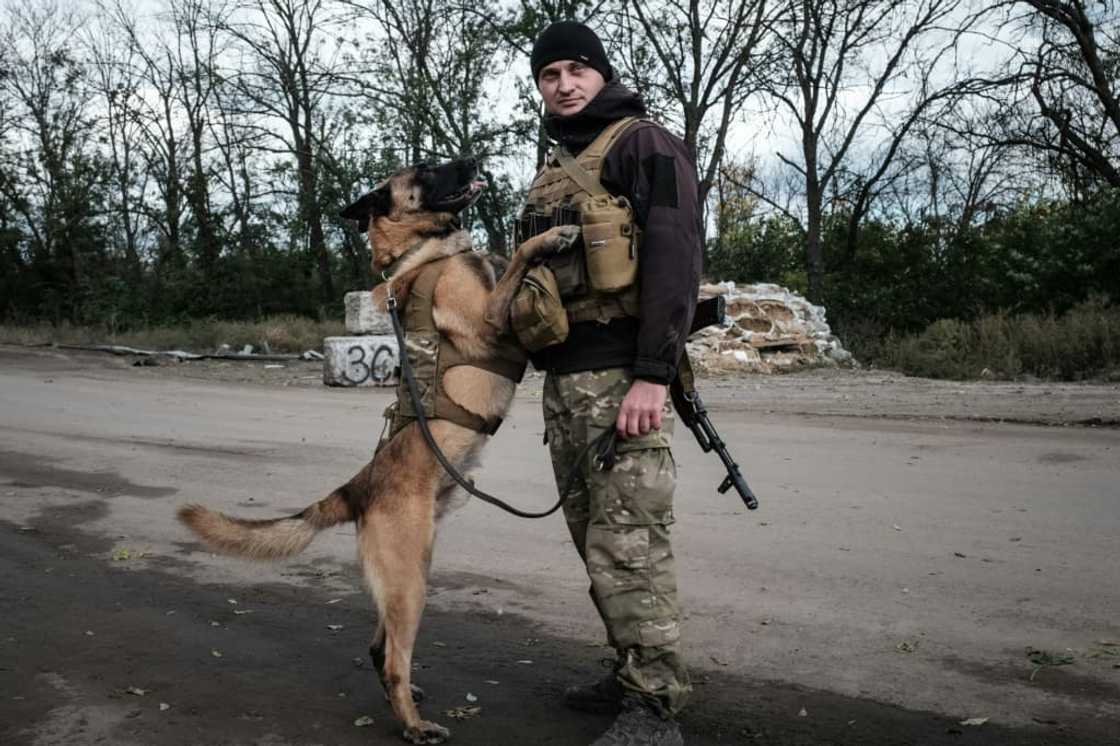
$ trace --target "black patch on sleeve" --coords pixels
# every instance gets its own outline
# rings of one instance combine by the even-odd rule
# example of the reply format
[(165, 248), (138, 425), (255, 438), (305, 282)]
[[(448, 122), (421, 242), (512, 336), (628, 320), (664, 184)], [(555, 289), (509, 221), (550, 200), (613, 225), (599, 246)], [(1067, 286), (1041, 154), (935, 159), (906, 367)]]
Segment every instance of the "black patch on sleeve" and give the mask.
[(649, 184), (649, 207), (661, 207), (678, 208), (679, 204), (675, 162), (673, 157), (664, 154), (654, 153), (645, 158), (642, 162), (644, 175)]

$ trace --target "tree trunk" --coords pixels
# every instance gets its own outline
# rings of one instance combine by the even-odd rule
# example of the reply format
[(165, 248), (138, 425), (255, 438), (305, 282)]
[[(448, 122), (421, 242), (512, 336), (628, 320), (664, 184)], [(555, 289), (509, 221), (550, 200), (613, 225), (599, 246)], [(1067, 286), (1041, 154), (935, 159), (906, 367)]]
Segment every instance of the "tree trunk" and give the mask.
[(807, 215), (805, 255), (808, 280), (808, 299), (814, 304), (823, 304), (824, 274), (822, 239), (822, 195), (820, 186), (815, 179), (809, 179), (807, 193)]

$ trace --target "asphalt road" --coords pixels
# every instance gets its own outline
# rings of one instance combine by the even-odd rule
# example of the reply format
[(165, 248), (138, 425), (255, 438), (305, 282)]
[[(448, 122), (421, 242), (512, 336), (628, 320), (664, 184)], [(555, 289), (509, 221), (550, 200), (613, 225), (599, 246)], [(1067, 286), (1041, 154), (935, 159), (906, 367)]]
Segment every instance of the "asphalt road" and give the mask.
[[(1120, 429), (1104, 427), (1056, 427), (907, 415), (896, 399), (885, 418), (871, 405), (852, 418), (821, 409), (808, 400), (774, 411), (765, 379), (750, 379), (748, 402), (713, 406), (713, 416), (746, 469), (763, 507), (749, 514), (733, 496), (715, 494), (719, 465), (678, 433), (678, 521), (674, 529), (696, 694), (682, 722), (689, 744), (1120, 744)], [(242, 384), (182, 378), (79, 355), (0, 350), (0, 744), (281, 744), (398, 743), (397, 729), (365, 657), (373, 617), (354, 562), (352, 527), (327, 532), (294, 562), (255, 564), (210, 555), (173, 521), (174, 507), (190, 500), (255, 518), (295, 511), (349, 477), (370, 456), (389, 392)], [(437, 544), (430, 597), (417, 650), (417, 680), (429, 691), (424, 713), (450, 727), (461, 744), (588, 744), (609, 720), (567, 712), (556, 703), (564, 683), (601, 674), (602, 633), (586, 595), (586, 583), (560, 518), (523, 522), (475, 501), (445, 521)], [(484, 455), (479, 483), (525, 507), (542, 507), (554, 500), (534, 392), (530, 387)], [(1103, 422), (1117, 421), (1120, 399), (1115, 386), (1096, 389)], [(845, 380), (845, 395), (873, 400), (877, 388)], [(787, 378), (774, 385), (785, 401), (797, 399)]]

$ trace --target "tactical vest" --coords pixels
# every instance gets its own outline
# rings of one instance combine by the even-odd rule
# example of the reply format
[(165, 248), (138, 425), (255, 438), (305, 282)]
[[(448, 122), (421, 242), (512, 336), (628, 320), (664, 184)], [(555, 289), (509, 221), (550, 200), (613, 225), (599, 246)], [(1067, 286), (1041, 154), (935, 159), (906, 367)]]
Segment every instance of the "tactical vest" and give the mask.
[(611, 124), (575, 157), (560, 146), (556, 147), (532, 182), (518, 226), (518, 244), (556, 225), (582, 224), (582, 241), (566, 252), (545, 261), (555, 276), (561, 300), (570, 323), (593, 321), (604, 322), (624, 316), (637, 316), (639, 312), (639, 292), (637, 280), (638, 250), (640, 230), (634, 221), (633, 210), (626, 198), (609, 194), (600, 182), (602, 163), (610, 149), (630, 126), (639, 121), (637, 117), (626, 117)]
[[(413, 283), (404, 305), (403, 324), (405, 331), (405, 350), (416, 381), (424, 414), (429, 419), (443, 419), (487, 435), (494, 435), (502, 421), (501, 417), (485, 418), (464, 408), (451, 399), (443, 389), (443, 375), (454, 366), (467, 365), (483, 369), (516, 382), (521, 382), (527, 363), (526, 355), (508, 333), (500, 336), (493, 354), (485, 358), (470, 358), (464, 355), (436, 328), (433, 317), (433, 292), (448, 257), (428, 263)], [(384, 443), (416, 418), (416, 411), (403, 375), (397, 389), (397, 402), (385, 413), (392, 418), (389, 436), (381, 442)]]

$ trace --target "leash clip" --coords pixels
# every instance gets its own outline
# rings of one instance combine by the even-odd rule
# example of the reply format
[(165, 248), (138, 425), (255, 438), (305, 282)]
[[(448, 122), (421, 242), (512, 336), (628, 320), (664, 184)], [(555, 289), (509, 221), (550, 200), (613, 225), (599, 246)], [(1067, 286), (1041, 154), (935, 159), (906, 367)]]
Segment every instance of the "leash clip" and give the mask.
[(397, 306), (397, 302), (393, 292), (391, 283), (390, 283), (387, 291), (386, 304), (386, 308), (391, 312), (396, 310)]

